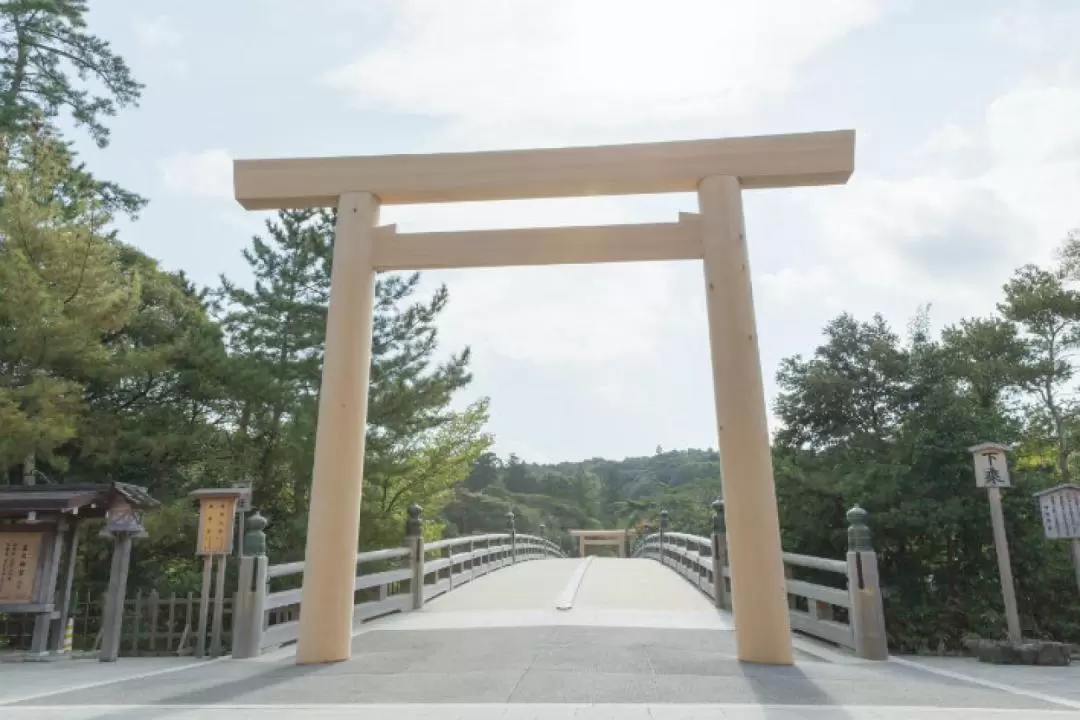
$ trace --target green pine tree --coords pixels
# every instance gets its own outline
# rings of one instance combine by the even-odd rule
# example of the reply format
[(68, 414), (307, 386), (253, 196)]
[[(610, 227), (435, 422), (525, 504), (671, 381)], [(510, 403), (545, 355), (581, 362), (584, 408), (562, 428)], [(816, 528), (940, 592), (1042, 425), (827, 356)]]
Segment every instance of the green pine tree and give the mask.
[[(289, 525), (274, 540), (293, 555), (301, 550), (310, 486), (332, 255), (334, 215), (331, 211), (281, 211), (267, 226), (266, 238), (255, 237), (245, 254), (255, 278), (253, 289), (242, 288), (224, 278), (217, 294), (219, 313), (231, 353), (233, 392), (230, 411), (236, 429), (233, 454), (240, 468), (252, 474), (260, 504), (271, 508)], [(376, 283), (361, 542), (366, 545), (390, 542), (402, 533), (405, 506), (420, 501), (432, 518), (448, 500), (448, 489), (467, 475), (473, 463), (491, 441), (481, 432), (486, 416), (486, 401), (456, 413), (449, 406), (455, 392), (469, 382), (467, 349), (438, 364), (433, 358), (438, 343), (434, 322), (449, 298), (444, 286), (427, 302), (411, 301), (419, 276), (382, 276)]]
[[(87, 32), (88, 0), (5, 0), (0, 3), (0, 133), (10, 136), (26, 135), (46, 127), (55, 129), (57, 120), (65, 115), (77, 126), (86, 129), (97, 146), (105, 147), (110, 139), (105, 120), (116, 115), (119, 108), (137, 104), (143, 86), (135, 80), (123, 58), (113, 52), (108, 42)], [(65, 146), (70, 166), (66, 176), (58, 185), (94, 188), (110, 209), (134, 213), (146, 203), (144, 199), (111, 183), (95, 179), (82, 164), (76, 162), (71, 147)], [(0, 164), (6, 163), (8, 157), (2, 156)]]
[(0, 145), (16, 159), (0, 168), (0, 469), (36, 457), (51, 460), (56, 450), (75, 435), (83, 405), (84, 378), (100, 373), (112, 358), (105, 339), (128, 324), (137, 306), (140, 289), (139, 275), (120, 263), (120, 249), (104, 229), (109, 216), (92, 197), (59, 199), (54, 190), (69, 177), (70, 166), (59, 142), (43, 131), (22, 139), (0, 138)]

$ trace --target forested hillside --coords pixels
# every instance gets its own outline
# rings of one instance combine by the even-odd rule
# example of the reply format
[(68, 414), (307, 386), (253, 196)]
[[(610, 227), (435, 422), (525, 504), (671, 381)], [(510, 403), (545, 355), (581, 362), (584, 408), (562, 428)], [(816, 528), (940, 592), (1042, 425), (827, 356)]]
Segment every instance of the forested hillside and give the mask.
[(466, 479), (455, 490), (454, 499), (443, 511), (452, 532), (463, 534), (500, 526), (508, 510), (515, 512), (517, 529), (528, 532), (539, 532), (542, 524), (549, 536), (570, 548), (566, 530), (576, 528), (641, 528), (645, 523), (654, 522), (661, 507), (668, 510), (674, 524), (700, 532), (706, 531), (711, 513), (707, 504), (719, 494), (719, 457), (716, 452), (695, 450), (664, 452), (658, 447), (655, 456), (614, 460), (594, 459), (583, 462), (548, 465), (530, 464), (511, 454), (505, 461), (490, 452), (482, 455)]

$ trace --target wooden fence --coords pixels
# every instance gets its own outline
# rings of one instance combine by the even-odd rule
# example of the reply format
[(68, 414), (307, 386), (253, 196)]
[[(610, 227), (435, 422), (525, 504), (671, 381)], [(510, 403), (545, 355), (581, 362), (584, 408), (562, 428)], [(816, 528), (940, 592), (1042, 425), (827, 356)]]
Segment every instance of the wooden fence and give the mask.
[[(194, 648), (198, 621), (199, 597), (195, 594), (161, 596), (156, 590), (146, 594), (140, 591), (125, 601), (120, 654), (124, 656), (154, 656), (191, 654)], [(81, 598), (76, 594), (73, 600), (71, 617), (74, 621), (73, 649), (77, 651), (95, 651), (99, 649), (104, 603), (104, 596), (96, 600)], [(29, 650), (34, 621), (32, 615), (0, 613), (0, 647), (18, 650)], [(231, 649), (231, 633), (234, 599), (228, 596), (224, 599), (223, 646), (225, 653)]]

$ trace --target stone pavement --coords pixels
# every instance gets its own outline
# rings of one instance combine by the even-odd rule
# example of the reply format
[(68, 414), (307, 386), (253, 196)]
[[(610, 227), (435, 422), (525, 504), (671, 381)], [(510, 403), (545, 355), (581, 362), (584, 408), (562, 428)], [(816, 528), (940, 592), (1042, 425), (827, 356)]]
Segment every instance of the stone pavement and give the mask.
[[(1080, 717), (1080, 668), (1045, 668), (1055, 674), (1015, 678), (1006, 668), (991, 676), (973, 663), (867, 662), (840, 655), (798, 640), (796, 667), (745, 665), (736, 661), (730, 623), (679, 577), (647, 560), (657, 571), (641, 586), (619, 575), (635, 561), (592, 562), (571, 611), (551, 611), (551, 604), (571, 575), (578, 561), (536, 562), (502, 570), (432, 602), (424, 611), (384, 619), (359, 628), (351, 661), (325, 666), (295, 666), (289, 648), (250, 661), (182, 662), (151, 677), (120, 678), (44, 696), (26, 697), (8, 686), (26, 679), (0, 665), (0, 719), (79, 720), (106, 718), (347, 718), (507, 718), (602, 718), (672, 720), (679, 718), (1023, 718)], [(506, 592), (509, 606), (491, 606), (496, 587)], [(606, 590), (625, 579), (624, 593)]]

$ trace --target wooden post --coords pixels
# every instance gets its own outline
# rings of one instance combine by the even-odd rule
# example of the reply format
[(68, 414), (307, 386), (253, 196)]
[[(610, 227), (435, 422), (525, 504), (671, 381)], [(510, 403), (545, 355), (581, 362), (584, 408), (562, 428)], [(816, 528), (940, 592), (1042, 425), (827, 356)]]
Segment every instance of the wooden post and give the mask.
[(266, 556), (266, 536), (264, 531), (269, 522), (257, 510), (246, 518), (245, 529), (241, 542), (240, 563), (238, 574), (238, 590), (234, 597), (232, 615), (232, 625), (233, 635), (232, 654), (234, 658), (257, 657), (261, 652), (265, 618), (265, 599), (267, 587), (268, 560)]
[(1009, 641), (1019, 644), (1022, 640), (1007, 540), (1001, 503), (1000, 488), (1012, 486), (1005, 453), (1011, 448), (999, 443), (987, 442), (967, 448), (973, 454), (976, 487), (987, 488), (991, 515), (992, 529), (1002, 591)]
[(206, 655), (206, 637), (211, 585), (212, 562), (213, 556), (207, 553), (203, 558), (203, 571), (202, 584), (198, 614), (198, 628), (197, 632), (195, 656), (200, 659)]
[[(67, 519), (59, 518), (54, 529), (45, 533), (40, 552), (38, 571), (41, 575), (40, 583), (42, 588), (48, 591), (45, 602), (56, 603), (56, 586), (59, 568), (62, 558), (63, 540), (67, 526)], [(50, 629), (54, 638), (58, 640), (62, 630), (61, 623), (54, 624), (49, 613), (37, 613), (34, 618), (34, 624), (30, 650), (26, 659), (44, 659), (49, 648)]]
[(412, 601), (412, 609), (417, 610), (422, 609), (424, 602), (425, 574), (425, 554), (422, 527), (423, 522), (421, 506), (414, 502), (409, 505), (407, 509), (408, 518), (406, 522), (406, 541), (410, 549), (410, 566), (412, 571), (410, 585)]
[(374, 278), (373, 254), (374, 230), (378, 214), (377, 198), (368, 192), (352, 192), (340, 195), (335, 238), (322, 381), (320, 392), (314, 470), (310, 501), (297, 660), (301, 664), (341, 661), (350, 658), (354, 591), (364, 455), (371, 348)]
[(149, 612), (148, 652), (151, 656), (156, 654), (156, 645), (158, 630), (160, 596), (157, 590), (152, 590), (148, 598)]
[(1072, 554), (1074, 563), (1074, 566), (1078, 588), (1080, 588), (1080, 539), (1073, 539), (1071, 543)]
[(110, 577), (105, 606), (102, 633), (102, 641), (99, 662), (115, 662), (119, 654), (127, 579), (132, 541), (132, 532), (115, 532), (114, 537), (114, 545)]
[(165, 639), (165, 653), (173, 652), (173, 643), (175, 636), (175, 611), (176, 597), (175, 592), (170, 593), (167, 617), (167, 627)]
[(216, 556), (217, 567), (214, 590), (213, 614), (210, 647), (210, 657), (217, 657), (221, 655), (224, 605), (226, 563), (228, 555), (222, 554)]
[(63, 636), (66, 631), (67, 622), (72, 611), (72, 595), (79, 541), (78, 528), (78, 522), (73, 519), (66, 533), (58, 535), (57, 542), (63, 542), (67, 549), (67, 553), (64, 574), (64, 583), (60, 601), (59, 616), (54, 620), (50, 633), (51, 638), (50, 649), (56, 651), (62, 650)]
[(506, 513), (507, 521), (507, 530), (509, 534), (510, 548), (510, 563), (513, 564), (517, 562), (516, 533), (515, 520), (515, 516), (512, 510)]
[(721, 479), (726, 507), (732, 587), (732, 603), (738, 659), (745, 661), (787, 665), (793, 664), (778, 517), (761, 368), (739, 178), (729, 176), (715, 176), (703, 178), (697, 187), (702, 220), (705, 282), (715, 401), (722, 470)]
[(268, 558), (264, 553), (255, 557), (256, 562), (254, 571), (253, 588), (248, 607), (248, 629), (246, 633), (248, 645), (249, 656), (258, 656), (261, 652), (265, 622), (265, 603), (268, 584)]
[(726, 533), (723, 510), (724, 503), (722, 499), (715, 499), (711, 505), (714, 512), (712, 522), (712, 551), (713, 573), (713, 592), (714, 602), (717, 608), (725, 609), (728, 605), (727, 592), (724, 570), (727, 560)]
[[(848, 529), (848, 584), (850, 603), (850, 617), (857, 656), (871, 660), (888, 660), (887, 640), (876, 553), (872, 549), (870, 531), (866, 521), (868, 513), (857, 505), (847, 511)], [(810, 612), (815, 614), (814, 601), (808, 598)]]
[(235, 596), (233, 607), (232, 632), (232, 655), (234, 659), (249, 657), (247, 650), (249, 643), (248, 639), (250, 627), (250, 611), (253, 575), (256, 558), (247, 555), (245, 551), (241, 548), (239, 557), (238, 574), (238, 591)]
[(139, 639), (142, 604), (142, 590), (137, 590), (136, 594), (131, 603), (132, 604), (130, 643), (129, 648), (131, 656), (139, 656)]
[(667, 510), (661, 510), (659, 517), (659, 561), (662, 565), (666, 564), (665, 553), (665, 532), (668, 526), (669, 514)]
[(1007, 537), (1005, 527), (999, 487), (987, 487), (994, 541), (1003, 595), (1008, 637), (1011, 642), (1018, 643), (1022, 640), (1013, 578), (1011, 567)]

